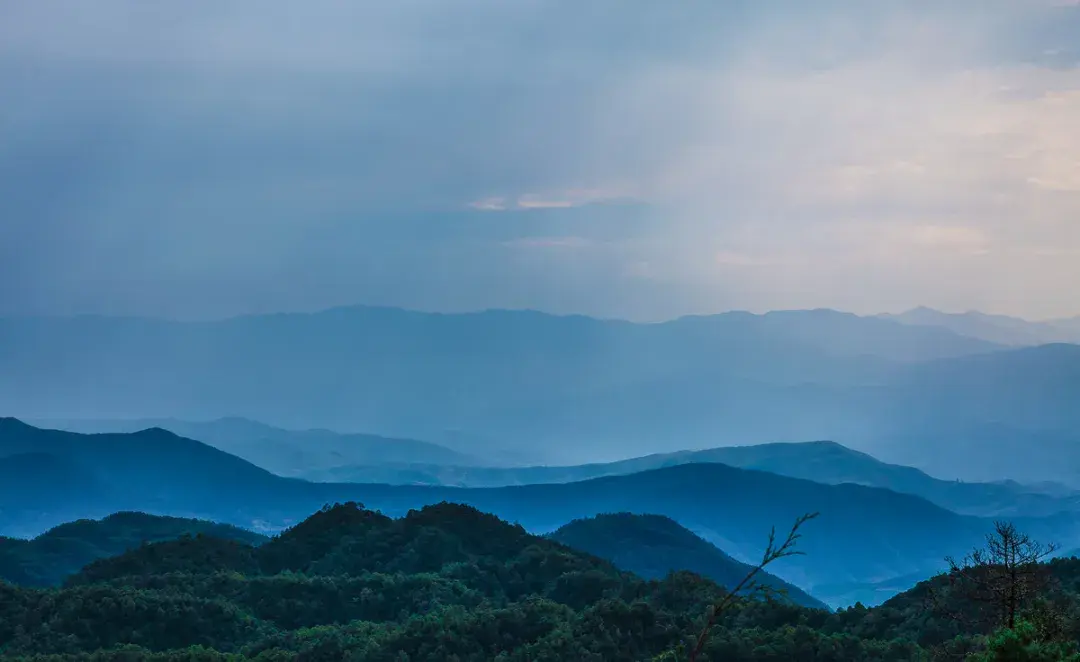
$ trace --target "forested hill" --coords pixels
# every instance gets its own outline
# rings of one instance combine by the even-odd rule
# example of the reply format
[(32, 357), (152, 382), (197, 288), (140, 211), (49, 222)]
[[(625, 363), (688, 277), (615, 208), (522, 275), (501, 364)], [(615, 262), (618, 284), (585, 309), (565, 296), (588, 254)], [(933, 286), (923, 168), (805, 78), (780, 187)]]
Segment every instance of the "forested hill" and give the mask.
[[(328, 507), (261, 546), (204, 535), (145, 545), (116, 557), (96, 561), (57, 589), (18, 588), (0, 582), (0, 656), (10, 660), (125, 662), (132, 660), (190, 661), (291, 660), (538, 662), (545, 661), (627, 662), (686, 659), (678, 648), (699, 634), (710, 606), (724, 601), (725, 592), (710, 580), (683, 571), (652, 582), (617, 569), (611, 563), (543, 538), (469, 507), (446, 504), (431, 506), (395, 520), (351, 504)], [(878, 609), (858, 607), (834, 612), (750, 597), (733, 600), (709, 632), (700, 661), (803, 660), (810, 662), (893, 662), (934, 659), (944, 646), (953, 657), (999, 645), (917, 604), (917, 593)], [(1075, 624), (1065, 621), (1053, 650), (1067, 653)], [(1001, 658), (991, 651), (979, 661), (1007, 659), (1062, 660), (1066, 657)], [(818, 534), (807, 527), (806, 540)]]
[[(804, 541), (807, 556), (788, 559), (774, 573), (824, 600), (815, 590), (818, 585), (880, 580), (915, 573), (926, 575), (942, 570), (944, 556), (960, 554), (981, 541), (993, 522), (980, 518), (960, 516), (919, 498), (882, 489), (853, 485), (828, 485), (716, 464), (694, 464), (567, 484), (536, 485), (491, 489), (463, 489), (390, 486), (357, 486), (357, 500), (397, 516), (422, 505), (443, 500), (464, 503), (524, 525), (532, 531), (548, 533), (573, 520), (614, 512), (647, 513), (667, 516), (744, 562), (756, 559), (762, 551), (762, 539), (772, 526), (783, 526), (807, 511), (822, 513), (815, 523), (819, 535)], [(1067, 544), (1076, 534), (1075, 514), (1052, 518), (1026, 520), (1025, 525), (1035, 534)], [(846, 595), (833, 594), (830, 604), (849, 604)]]
[(267, 539), (263, 536), (237, 527), (199, 520), (154, 516), (136, 512), (115, 513), (101, 520), (81, 520), (60, 525), (31, 540), (0, 537), (0, 580), (27, 586), (43, 586), (58, 585), (66, 578), (95, 560), (117, 555), (148, 543), (174, 539), (184, 536), (205, 535), (257, 545)]
[[(655, 515), (636, 515), (628, 513), (616, 513), (571, 522), (550, 535), (551, 539), (611, 561), (618, 567), (647, 579), (661, 579), (671, 572), (681, 570), (690, 571), (713, 580), (722, 587), (733, 588), (752, 570), (750, 565), (738, 561), (669, 518)], [(754, 581), (781, 593), (794, 602), (804, 606), (825, 609), (825, 604), (798, 588), (763, 570)]]
[[(993, 522), (978, 518), (960, 516), (914, 496), (858, 485), (829, 485), (718, 464), (691, 464), (573, 483), (485, 489), (349, 484), (317, 484), (282, 478), (204, 444), (160, 430), (132, 434), (88, 435), (38, 429), (7, 418), (0, 421), (0, 452), (46, 454), (58, 461), (45, 465), (63, 467), (66, 475), (84, 476), (91, 490), (72, 490), (67, 483), (34, 482), (31, 475), (16, 475), (26, 491), (0, 491), (0, 532), (39, 527), (32, 536), (67, 520), (101, 517), (120, 510), (138, 510), (157, 514), (199, 518), (272, 531), (297, 521), (325, 503), (357, 501), (397, 517), (424, 506), (445, 501), (468, 504), (539, 533), (548, 533), (575, 519), (613, 512), (651, 513), (670, 517), (743, 562), (756, 559), (770, 526), (782, 526), (807, 511), (820, 512), (819, 535), (804, 542), (809, 556), (790, 559), (775, 571), (779, 576), (836, 606), (850, 603), (847, 594), (822, 595), (818, 586), (877, 581), (917, 573), (925, 575), (941, 570), (943, 556), (960, 554), (980, 541)], [(1080, 545), (1075, 513), (1024, 521), (1034, 535), (1054, 540), (1069, 548)]]

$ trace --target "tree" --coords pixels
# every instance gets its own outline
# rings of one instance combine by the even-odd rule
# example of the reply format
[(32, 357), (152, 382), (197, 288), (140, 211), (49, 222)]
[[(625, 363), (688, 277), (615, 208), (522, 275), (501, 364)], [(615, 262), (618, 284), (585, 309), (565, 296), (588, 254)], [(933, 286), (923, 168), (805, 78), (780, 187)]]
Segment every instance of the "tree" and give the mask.
[(1056, 544), (1043, 544), (1018, 531), (1011, 522), (997, 521), (994, 532), (986, 536), (986, 547), (974, 550), (959, 561), (948, 556), (949, 571), (947, 577), (951, 593), (957, 593), (975, 607), (953, 615), (968, 621), (971, 614), (989, 629), (1015, 629), (1024, 612), (1048, 587), (1050, 580), (1049, 569), (1042, 563), (1059, 548)]
[(987, 643), (986, 649), (967, 658), (968, 662), (1080, 662), (1080, 654), (1077, 650), (1076, 642), (1068, 641), (1048, 641), (1041, 638), (1036, 625), (1025, 620), (1019, 620), (1015, 627), (1002, 629), (994, 634)]
[[(783, 543), (777, 545), (775, 527), (770, 531), (769, 540), (761, 561), (750, 569), (740, 582), (710, 607), (704, 628), (692, 642), (688, 657), (688, 662), (697, 662), (707, 642), (713, 628), (722, 614), (738, 600), (756, 595), (770, 595), (782, 592), (765, 585), (757, 583), (756, 578), (768, 565), (779, 559), (804, 554), (794, 548), (801, 535), (799, 531), (803, 524), (817, 517), (819, 513), (813, 513), (800, 516), (793, 525)], [(679, 659), (684, 648), (680, 645), (679, 649), (659, 656), (657, 660)]]

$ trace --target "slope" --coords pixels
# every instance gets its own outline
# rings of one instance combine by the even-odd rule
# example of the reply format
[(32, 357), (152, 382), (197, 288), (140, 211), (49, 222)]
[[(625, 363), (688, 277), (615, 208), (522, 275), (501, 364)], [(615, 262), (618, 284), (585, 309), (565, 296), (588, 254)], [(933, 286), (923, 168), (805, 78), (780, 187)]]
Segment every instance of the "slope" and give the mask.
[[(962, 590), (945, 575), (923, 578), (908, 589), (895, 595), (870, 613), (874, 613), (876, 623), (867, 623), (861, 630), (869, 636), (887, 622), (894, 634), (928, 646), (938, 645), (966, 632), (987, 631), (984, 620), (988, 614), (979, 612), (987, 605), (971, 600), (970, 590)], [(1040, 573), (1046, 580), (1038, 598), (1062, 610), (1053, 614), (1065, 629), (1064, 637), (1075, 640), (1080, 626), (1072, 612), (1080, 596), (1080, 558), (1054, 558), (1039, 565)], [(1025, 607), (1032, 603), (1024, 599)]]
[[(711, 580), (686, 572), (673, 573), (660, 580), (644, 580), (594, 556), (528, 533), (500, 519), (467, 507), (439, 503), (395, 520), (350, 503), (324, 508), (260, 547), (204, 535), (145, 545), (89, 565), (59, 589), (35, 590), (0, 583), (0, 649), (8, 659), (100, 660), (253, 659), (386, 660), (604, 660), (614, 662), (681, 658), (674, 649), (699, 630), (702, 617), (724, 594)], [(943, 643), (957, 658), (981, 648), (982, 627), (946, 616), (925, 599), (927, 586), (947, 583), (933, 577), (878, 608), (855, 607), (834, 612), (763, 600), (735, 601), (722, 615), (701, 659), (738, 662), (764, 659), (893, 662), (938, 658)], [(1076, 598), (1080, 564), (1076, 559), (1050, 563), (1059, 588), (1043, 596), (1067, 605)], [(1063, 638), (1075, 642), (1076, 622), (1061, 621)], [(945, 594), (952, 608), (966, 608), (957, 594)]]
[(232, 417), (203, 422), (186, 421), (171, 419), (36, 421), (38, 427), (52, 428), (84, 433), (131, 433), (153, 428), (160, 428), (186, 438), (195, 439), (248, 461), (273, 473), (286, 477), (311, 478), (343, 465), (360, 465), (366, 467), (377, 467), (408, 462), (439, 465), (484, 465), (483, 460), (433, 443), (410, 439), (397, 439), (373, 435), (340, 433), (328, 430), (286, 430), (243, 418)]
[(115, 513), (100, 520), (81, 520), (62, 524), (30, 540), (0, 537), (0, 581), (29, 586), (59, 585), (64, 578), (75, 573), (92, 561), (121, 554), (146, 543), (172, 539), (184, 536), (206, 535), (253, 544), (260, 544), (265, 538), (249, 531), (226, 525), (205, 521), (155, 516), (133, 512)]
[[(119, 510), (139, 510), (168, 515), (195, 516), (251, 525), (248, 506), (255, 501), (257, 510), (272, 513), (277, 506), (292, 508), (305, 493), (306, 483), (280, 478), (245, 461), (194, 440), (184, 439), (164, 430), (153, 429), (131, 434), (109, 434), (87, 435), (35, 428), (15, 419), (0, 419), (0, 458), (30, 454), (58, 459), (48, 466), (65, 466), (64, 478), (29, 467), (21, 468), (21, 481), (34, 485), (31, 491), (0, 491), (0, 514), (48, 510), (41, 505), (63, 505), (65, 519), (97, 518)], [(319, 496), (309, 493), (312, 500), (303, 504), (310, 510)], [(18, 526), (8, 518), (4, 527)], [(5, 528), (4, 534), (17, 530)]]
[[(0, 450), (0, 535), (28, 536), (61, 523), (84, 515), (99, 516), (110, 513), (113, 503), (111, 488), (86, 468), (71, 459), (40, 451), (27, 451), (6, 455)], [(0, 430), (0, 449), (4, 437)], [(5, 424), (0, 420), (0, 429)]]
[[(92, 652), (102, 659), (178, 659), (224, 660), (242, 656), (260, 659), (441, 660), (603, 660), (629, 662), (665, 655), (698, 629), (702, 614), (724, 594), (712, 581), (682, 571), (659, 581), (646, 581), (593, 556), (535, 536), (490, 515), (466, 507), (439, 504), (394, 520), (349, 503), (324, 509), (260, 547), (204, 536), (152, 544), (92, 564), (58, 590), (43, 591), (0, 585), (0, 648), (7, 657), (56, 654), (55, 660), (82, 659)], [(896, 662), (926, 657), (911, 641), (901, 641), (873, 611), (841, 613), (762, 601), (736, 601), (705, 650), (708, 660), (801, 659), (818, 649), (837, 662)], [(878, 635), (854, 634), (869, 627), (886, 630)]]
[[(809, 510), (822, 513), (804, 544), (808, 556), (788, 559), (773, 572), (812, 593), (815, 585), (878, 581), (906, 574), (939, 569), (944, 555), (962, 553), (989, 528), (990, 522), (977, 518), (960, 516), (911, 495), (851, 484), (829, 485), (718, 464), (691, 464), (573, 483), (482, 489), (362, 484), (317, 484), (278, 477), (202, 444), (161, 431), (128, 435), (88, 435), (40, 430), (10, 420), (0, 425), (0, 448), (11, 448), (9, 430), (23, 443), (69, 453), (96, 473), (118, 495), (105, 504), (117, 510), (145, 510), (160, 514), (206, 519), (276, 531), (326, 503), (355, 501), (392, 515), (405, 515), (409, 510), (445, 501), (470, 505), (541, 533), (553, 531), (570, 521), (609, 512), (647, 513), (668, 516), (744, 562), (758, 557), (770, 526), (782, 527)], [(1025, 521), (1025, 527), (1036, 534), (1049, 531), (1066, 548), (1079, 545), (1075, 513)], [(93, 517), (104, 505), (80, 498), (67, 505), (77, 517)]]
[[(685, 570), (711, 579), (721, 586), (731, 589), (738, 585), (752, 569), (750, 565), (739, 562), (669, 518), (661, 516), (619, 513), (572, 521), (551, 534), (550, 538), (568, 546), (611, 561), (618, 567), (647, 579), (660, 579), (675, 571)], [(766, 572), (761, 572), (755, 580), (758, 584), (783, 593), (787, 598), (799, 605), (815, 608), (825, 608), (824, 604), (796, 587)]]
[[(459, 433), (495, 439), (516, 450), (545, 449), (547, 455), (532, 462), (580, 462), (633, 452), (652, 452), (756, 438), (839, 438), (832, 413), (818, 415), (820, 398), (797, 391), (812, 383), (831, 389), (884, 381), (899, 362), (949, 357), (996, 350), (999, 346), (936, 328), (918, 327), (824, 310), (755, 314), (731, 313), (647, 325), (504, 310), (450, 316), (360, 306), (308, 315), (269, 315), (193, 324), (114, 318), (0, 319), (0, 399), (11, 412), (37, 420), (68, 418), (90, 411), (107, 418), (173, 417), (202, 420), (238, 415), (294, 428), (362, 429), (389, 436), (425, 439), (438, 443)], [(622, 421), (628, 403), (647, 420)], [(658, 448), (657, 440), (671, 439), (675, 448)], [(689, 395), (693, 412), (678, 404)], [(772, 407), (786, 412), (787, 416), (768, 415)]]
[(960, 335), (1009, 346), (1029, 346), (1065, 342), (1080, 342), (1080, 332), (1069, 328), (1065, 322), (1035, 322), (1008, 316), (987, 314), (976, 311), (961, 313), (948, 313), (924, 307), (920, 307), (898, 314), (883, 314), (881, 318), (905, 324), (928, 327), (939, 327), (948, 329)]
[(854, 483), (919, 496), (957, 513), (985, 516), (1037, 516), (1080, 510), (1080, 495), (1060, 488), (1049, 494), (1047, 489), (1013, 482), (989, 483), (969, 483), (937, 479), (911, 467), (882, 462), (869, 455), (829, 441), (794, 443), (773, 443), (658, 454), (614, 462), (571, 466), (547, 466), (512, 468), (447, 466), (412, 464), (371, 467), (343, 466), (330, 469), (316, 476), (327, 482), (353, 482), (443, 485), (466, 487), (494, 487), (548, 483), (567, 483), (607, 476), (624, 475), (677, 465), (699, 463), (719, 463), (746, 469), (755, 469), (826, 484)]
[[(829, 438), (892, 463), (913, 466), (937, 477), (985, 482), (1009, 478), (1022, 482), (1054, 481), (1080, 487), (1080, 407), (1080, 345), (1059, 344), (902, 365), (877, 382), (841, 385), (810, 382), (782, 387), (753, 380), (731, 380), (715, 374), (713, 379), (674, 379), (630, 385), (587, 396), (537, 403), (527, 411), (538, 422), (526, 433), (534, 438), (568, 440), (608, 439), (616, 431), (629, 441), (679, 438), (683, 448), (743, 443), (748, 439)], [(622, 453), (634, 452), (640, 444), (628, 442)]]
[[(359, 501), (393, 515), (424, 504), (446, 500), (469, 504), (539, 532), (552, 531), (569, 521), (610, 512), (650, 513), (667, 516), (744, 562), (757, 560), (770, 526), (783, 527), (805, 512), (821, 512), (803, 543), (807, 556), (788, 559), (770, 571), (813, 594), (816, 585), (873, 582), (913, 573), (931, 573), (941, 569), (945, 555), (962, 553), (980, 540), (991, 525), (989, 521), (953, 513), (917, 497), (880, 489), (847, 484), (833, 486), (716, 464), (688, 464), (623, 476), (614, 476), (573, 483), (478, 489), (406, 486), (357, 485), (352, 492)], [(1050, 533), (1064, 544), (1078, 536), (1076, 514), (1025, 520), (1024, 525), (1035, 533)], [(840, 597), (833, 604), (844, 604)]]

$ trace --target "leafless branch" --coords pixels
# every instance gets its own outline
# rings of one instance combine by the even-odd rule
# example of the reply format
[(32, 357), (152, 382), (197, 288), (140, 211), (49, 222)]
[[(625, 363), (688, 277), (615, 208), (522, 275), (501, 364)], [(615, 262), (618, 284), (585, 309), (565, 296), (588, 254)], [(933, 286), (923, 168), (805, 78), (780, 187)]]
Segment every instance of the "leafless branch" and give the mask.
[(762, 558), (733, 589), (725, 593), (723, 597), (710, 608), (709, 616), (689, 655), (688, 662), (696, 662), (708, 639), (710, 633), (721, 614), (746, 592), (759, 587), (755, 580), (756, 576), (767, 566), (779, 559), (804, 554), (794, 548), (801, 537), (800, 528), (807, 522), (817, 517), (818, 513), (803, 514), (796, 520), (783, 543), (777, 546), (775, 527), (771, 528), (768, 544)]

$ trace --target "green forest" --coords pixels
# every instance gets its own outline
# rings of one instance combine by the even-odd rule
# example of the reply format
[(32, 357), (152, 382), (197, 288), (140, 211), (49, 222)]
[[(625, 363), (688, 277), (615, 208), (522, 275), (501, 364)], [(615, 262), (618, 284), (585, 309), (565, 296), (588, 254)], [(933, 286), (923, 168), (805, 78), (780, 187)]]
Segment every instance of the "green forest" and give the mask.
[[(328, 506), (265, 543), (220, 529), (142, 545), (118, 555), (100, 558), (52, 588), (0, 583), (0, 654), (8, 660), (295, 660), (318, 661), (521, 660), (670, 661), (691, 659), (700, 636), (700, 661), (1080, 660), (1075, 643), (1080, 636), (1080, 559), (1041, 560), (1047, 550), (1004, 524), (988, 537), (988, 548), (952, 564), (952, 569), (873, 609), (859, 605), (835, 611), (802, 606), (774, 591), (733, 595), (711, 580), (684, 570), (648, 580), (618, 569), (613, 564), (469, 507), (443, 503), (394, 519), (351, 503)], [(993, 546), (1003, 541), (1016, 563), (996, 564)], [(605, 522), (604, 535), (610, 535), (618, 519)], [(810, 521), (802, 534), (814, 535)]]

